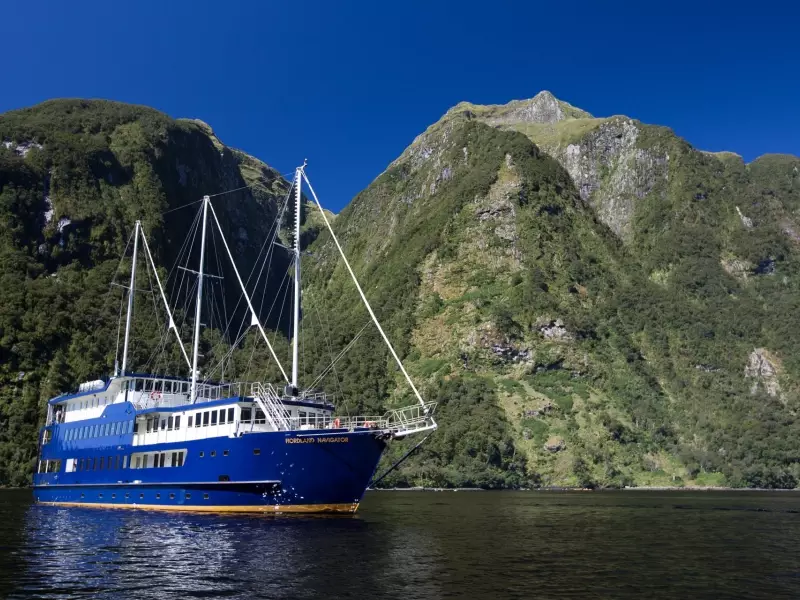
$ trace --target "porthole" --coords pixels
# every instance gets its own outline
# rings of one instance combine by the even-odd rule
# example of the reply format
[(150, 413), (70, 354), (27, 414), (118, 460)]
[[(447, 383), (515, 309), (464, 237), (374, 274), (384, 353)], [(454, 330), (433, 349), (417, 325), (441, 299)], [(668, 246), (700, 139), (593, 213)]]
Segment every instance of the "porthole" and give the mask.
[(114, 492), (111, 497), (113, 499), (117, 498), (116, 497), (116, 495)]
[(102, 493), (98, 495), (98, 499), (103, 499), (103, 495)]
[(126, 493), (125, 495), (125, 499), (129, 499), (130, 497), (130, 493)]
[(254, 449), (253, 450), (253, 454), (256, 455), (260, 455), (260, 449), (256, 448)]
[(174, 493), (170, 493), (169, 496), (170, 499), (173, 500), (175, 499), (175, 495)]
[(215, 457), (216, 455), (216, 451), (214, 450), (213, 449), (210, 453), (210, 457)]
[(156, 495), (156, 499), (160, 499), (160, 493), (157, 493)]
[(199, 452), (199, 457), (202, 458), (204, 457), (204, 452), (202, 451)]
[(229, 456), (229, 450), (224, 450), (223, 452), (223, 456)]
[(141, 492), (139, 498), (142, 499), (144, 499), (144, 494), (142, 493)]
[(84, 499), (85, 498), (85, 494), (83, 493), (81, 493), (80, 496), (81, 499)]
[(209, 494), (205, 493), (204, 492), (203, 498), (206, 500), (210, 499), (209, 498)]
[(189, 500), (190, 498), (191, 500), (191, 495), (190, 493), (186, 493), (185, 495), (185, 499)]

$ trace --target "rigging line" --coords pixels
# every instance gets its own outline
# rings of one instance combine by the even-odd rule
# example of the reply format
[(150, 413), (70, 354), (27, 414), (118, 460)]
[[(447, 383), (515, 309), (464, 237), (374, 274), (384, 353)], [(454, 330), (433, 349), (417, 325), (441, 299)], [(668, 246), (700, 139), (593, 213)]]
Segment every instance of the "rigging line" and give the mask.
[(377, 319), (350, 265), (323, 209), (313, 188), (310, 183), (305, 171), (301, 171), (303, 178), (306, 182), (317, 205), (324, 221), (348, 271), (370, 315), (388, 348), (398, 366), (421, 405), (425, 408), (425, 402), (407, 372), (395, 350)]
[[(292, 184), (284, 199), (283, 205), (276, 218), (268, 231), (251, 270), (245, 283), (245, 287), (249, 286), (251, 280), (256, 268), (260, 261), (261, 255), (267, 247), (267, 252), (253, 287), (256, 290), (265, 266), (270, 257), (274, 249), (274, 242), (280, 229), (281, 222), (291, 196)], [(233, 315), (237, 312), (245, 293), (241, 293), (233, 310)], [(259, 308), (259, 314), (262, 314), (265, 294), (262, 294), (262, 302)], [(240, 334), (244, 321), (243, 322), (236, 334)]]
[[(289, 379), (282, 365), (278, 359), (260, 322), (255, 314), (254, 308), (248, 296), (246, 295), (247, 302), (251, 312), (262, 336), (265, 340), (269, 349), (279, 368), (285, 380)], [(237, 269), (229, 247), (224, 237), (222, 237), (222, 241), (229, 258), (232, 264), (233, 269), (242, 290), (246, 294), (245, 288)], [(221, 226), (215, 210), (211, 202), (207, 202), (206, 206), (210, 207), (214, 221), (221, 235), (223, 234)]]
[(360, 338), (367, 327), (372, 323), (369, 319), (352, 340), (345, 346), (333, 360), (331, 364), (316, 378), (310, 387), (314, 387), (316, 385), (327, 375), (330, 370), (352, 347)]
[[(316, 301), (313, 305), (317, 318), (324, 335), (330, 358), (334, 359), (332, 344), (330, 338), (329, 323), (327, 317), (327, 313), (323, 313), (326, 315), (326, 325), (323, 325), (319, 309), (317, 308)], [(346, 401), (340, 379), (334, 362), (331, 364), (339, 393), (342, 399)]]

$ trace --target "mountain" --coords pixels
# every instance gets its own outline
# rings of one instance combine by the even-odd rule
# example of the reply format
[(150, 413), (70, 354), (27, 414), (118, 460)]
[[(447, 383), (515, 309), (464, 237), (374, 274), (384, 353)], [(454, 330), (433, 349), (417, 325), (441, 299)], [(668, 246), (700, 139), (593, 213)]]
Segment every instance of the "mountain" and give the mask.
[[(270, 166), (219, 141), (209, 126), (199, 120), (176, 120), (150, 108), (106, 101), (54, 100), (26, 109), (0, 114), (0, 485), (28, 484), (35, 459), (37, 432), (48, 398), (112, 370), (118, 343), (122, 290), (109, 286), (116, 272), (118, 284), (126, 280), (131, 261), (120, 263), (136, 219), (141, 219), (158, 265), (173, 265), (193, 224), (196, 209), (176, 210), (209, 194), (239, 190), (214, 200), (239, 268), (248, 274), (288, 190), (288, 183)], [(137, 343), (131, 348), (132, 364), (142, 367), (157, 359), (161, 368), (184, 372), (175, 344), (160, 345), (165, 315), (153, 320), (153, 301), (139, 294), (134, 332)], [(207, 362), (228, 350), (213, 328), (206, 331), (202, 346)], [(235, 288), (233, 273), (222, 264), (215, 266), (228, 286)], [(176, 314), (184, 324), (185, 339), (191, 339), (190, 322)], [(145, 266), (142, 258), (140, 286), (155, 288), (143, 282)], [(267, 288), (278, 286), (270, 279)]]
[[(704, 485), (795, 487), (800, 479), (800, 425), (797, 421), (800, 338), (793, 324), (799, 315), (800, 158), (769, 154), (747, 165), (736, 154), (699, 152), (669, 130), (621, 116), (598, 118), (544, 93), (499, 107), (459, 103), (422, 134), (337, 217), (336, 228), (370, 299), (427, 398), (439, 401), (440, 431), (384, 482), (388, 485), (475, 486), (577, 485), (581, 486)], [(368, 326), (329, 383), (338, 387), (349, 411), (378, 411), (410, 400), (374, 329)], [(330, 342), (335, 353), (355, 337), (367, 321), (326, 232), (314, 242), (306, 304), (336, 316), (338, 323)]]
[[(800, 427), (797, 416), (800, 375), (800, 336), (793, 324), (800, 312), (800, 158), (771, 154), (746, 164), (735, 154), (701, 152), (666, 129), (622, 116), (599, 118), (545, 93), (497, 107), (459, 103), (428, 128), (335, 218), (334, 227), (374, 309), (426, 399), (437, 401), (439, 428), (383, 485), (510, 487), (565, 486), (721, 485), (793, 488), (800, 479)], [(182, 245), (195, 226), (193, 203), (206, 194), (223, 194), (213, 200), (242, 273), (254, 266), (289, 184), (267, 164), (223, 144), (203, 122), (171, 118), (149, 108), (104, 101), (56, 100), (0, 117), (0, 485), (26, 485), (34, 463), (36, 432), (49, 397), (114, 369), (122, 292), (108, 283), (127, 279), (131, 261), (120, 261), (136, 220), (141, 218), (158, 265), (172, 265), (181, 256), (195, 262), (197, 249)], [(320, 217), (306, 206), (302, 232), (304, 271), (301, 380), (334, 392), (342, 413), (376, 414), (414, 401), (366, 313)], [(277, 376), (274, 365), (252, 337), (231, 353), (230, 337), (213, 316), (201, 342), (205, 367), (227, 356), (226, 377)], [(145, 295), (136, 303), (134, 365), (185, 373), (175, 343), (162, 343), (164, 318)], [(278, 255), (256, 304), (275, 305), (284, 294), (286, 258)], [(225, 298), (236, 302), (235, 280), (225, 264), (213, 264)], [(262, 316), (274, 330), (286, 326), (283, 306)], [(417, 442), (394, 443), (386, 468)], [(192, 313), (185, 307), (176, 316), (189, 340)], [(279, 355), (286, 352), (286, 337), (276, 334)]]

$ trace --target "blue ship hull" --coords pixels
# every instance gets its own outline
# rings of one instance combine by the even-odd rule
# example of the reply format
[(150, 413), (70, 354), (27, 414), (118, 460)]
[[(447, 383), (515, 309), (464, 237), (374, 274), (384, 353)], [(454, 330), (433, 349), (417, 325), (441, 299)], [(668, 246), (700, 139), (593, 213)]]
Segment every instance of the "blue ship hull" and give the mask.
[[(379, 432), (367, 429), (326, 429), (322, 430), (253, 433), (147, 446), (132, 446), (132, 434), (112, 436), (101, 444), (89, 447), (55, 438), (43, 448), (42, 459), (53, 459), (107, 457), (112, 469), (71, 472), (37, 473), (34, 477), (34, 494), (37, 502), (47, 504), (173, 510), (249, 512), (355, 512), (374, 473), (386, 445)], [(133, 468), (121, 459), (135, 452), (171, 452), (179, 449), (186, 452), (186, 462), (179, 468)], [(105, 411), (133, 416), (124, 404), (110, 407)]]

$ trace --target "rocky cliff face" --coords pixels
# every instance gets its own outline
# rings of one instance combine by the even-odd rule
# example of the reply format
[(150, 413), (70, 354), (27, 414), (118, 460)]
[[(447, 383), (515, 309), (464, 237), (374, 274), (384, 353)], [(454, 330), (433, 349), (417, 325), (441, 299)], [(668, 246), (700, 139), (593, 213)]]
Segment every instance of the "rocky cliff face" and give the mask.
[[(393, 484), (464, 485), (719, 485), (795, 486), (800, 472), (788, 456), (800, 450), (793, 438), (800, 428), (797, 421), (800, 336), (784, 325), (799, 316), (796, 250), (800, 184), (796, 157), (766, 157), (746, 166), (735, 154), (699, 152), (668, 130), (623, 117), (596, 118), (543, 92), (532, 99), (501, 106), (457, 105), (416, 139), (340, 216), (336, 224), (382, 318), (389, 322), (413, 375), (426, 385), (426, 394), (444, 403), (440, 430), (430, 448), (394, 475)], [(340, 374), (344, 380), (370, 382), (345, 391), (380, 411), (403, 395), (402, 386), (373, 344), (368, 357), (359, 356)], [(314, 248), (324, 266), (311, 278), (317, 303), (344, 317), (343, 341), (363, 324), (330, 253), (330, 243), (323, 234)], [(751, 452), (757, 447), (769, 450), (757, 460)]]

